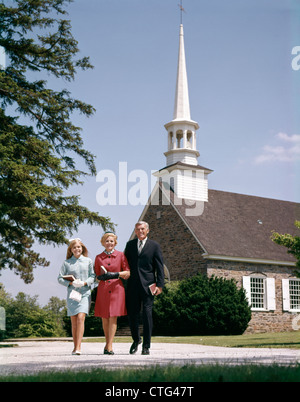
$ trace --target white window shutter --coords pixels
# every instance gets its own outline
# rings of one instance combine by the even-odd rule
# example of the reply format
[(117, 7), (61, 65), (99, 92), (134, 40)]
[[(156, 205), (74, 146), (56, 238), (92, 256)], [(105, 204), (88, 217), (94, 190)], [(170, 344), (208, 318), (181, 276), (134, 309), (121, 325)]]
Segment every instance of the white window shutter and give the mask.
[(249, 305), (251, 305), (251, 291), (250, 280), (250, 276), (243, 276), (243, 288), (244, 288), (246, 293), (246, 297), (248, 301)]
[(266, 286), (267, 304), (267, 310), (275, 310), (276, 308), (276, 304), (275, 285), (275, 279), (273, 278), (266, 278)]
[(282, 279), (282, 289), (283, 307), (283, 311), (289, 311), (290, 309), (290, 302), (289, 285), (289, 279)]

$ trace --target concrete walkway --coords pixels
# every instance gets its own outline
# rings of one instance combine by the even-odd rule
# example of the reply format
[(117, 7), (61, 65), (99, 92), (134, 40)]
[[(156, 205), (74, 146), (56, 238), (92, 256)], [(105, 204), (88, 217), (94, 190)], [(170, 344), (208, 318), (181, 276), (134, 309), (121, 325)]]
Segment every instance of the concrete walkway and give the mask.
[(265, 364), (269, 365), (274, 363), (288, 365), (300, 363), (300, 350), (293, 349), (247, 348), (233, 348), (197, 345), (153, 343), (151, 347), (151, 352), (149, 356), (141, 356), (141, 346), (135, 355), (129, 355), (130, 343), (114, 343), (114, 355), (103, 355), (104, 343), (82, 343), (82, 354), (78, 356), (71, 355), (73, 343), (65, 341), (12, 341), (17, 347), (0, 348), (0, 375), (15, 374), (27, 374), (40, 371), (75, 370), (88, 370), (92, 368), (103, 368), (110, 369), (147, 366), (152, 365), (181, 365), (193, 364), (197, 365), (208, 364), (224, 364), (228, 365), (245, 364)]

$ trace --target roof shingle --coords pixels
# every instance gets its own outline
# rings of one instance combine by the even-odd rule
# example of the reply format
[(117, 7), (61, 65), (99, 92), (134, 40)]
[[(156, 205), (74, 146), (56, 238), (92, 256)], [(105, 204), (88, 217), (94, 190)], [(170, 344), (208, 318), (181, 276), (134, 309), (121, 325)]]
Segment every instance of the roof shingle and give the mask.
[(272, 230), (281, 234), (288, 233), (294, 236), (300, 235), (299, 231), (294, 224), (295, 220), (300, 220), (300, 204), (292, 202), (234, 193), (216, 190), (208, 190), (208, 202), (205, 203), (203, 214), (199, 216), (185, 216), (185, 211), (186, 205), (174, 206), (187, 223), (192, 231), (209, 255), (260, 259), (276, 261), (294, 262), (295, 258), (290, 254), (288, 254), (286, 248), (275, 243), (271, 239)]

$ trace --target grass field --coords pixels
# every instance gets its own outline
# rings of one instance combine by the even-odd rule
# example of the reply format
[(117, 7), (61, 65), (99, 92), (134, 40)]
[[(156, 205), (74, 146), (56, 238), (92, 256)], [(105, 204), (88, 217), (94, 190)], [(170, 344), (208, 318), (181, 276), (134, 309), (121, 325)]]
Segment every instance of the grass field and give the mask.
[[(300, 331), (292, 331), (294, 332), (270, 333), (237, 335), (223, 336), (196, 336), (174, 337), (152, 337), (152, 342), (167, 343), (183, 343), (207, 345), (211, 346), (234, 347), (277, 348), (287, 348), (300, 349)], [(114, 342), (132, 342), (131, 337), (116, 337)], [(86, 338), (84, 342), (104, 342), (104, 338)]]
[[(266, 348), (285, 348), (300, 349), (300, 331), (292, 331), (294, 332), (271, 333), (253, 334), (218, 336), (177, 336), (172, 337), (164, 336), (165, 337), (155, 336), (150, 339), (154, 343), (169, 343), (198, 344), (211, 346), (232, 347), (243, 347)], [(115, 337), (114, 342), (117, 343), (132, 343), (132, 337)], [(99, 342), (104, 343), (106, 338), (102, 337), (92, 338), (84, 338), (83, 342)], [(6, 344), (3, 342), (0, 347), (10, 347), (16, 345), (10, 344)], [(22, 338), (22, 340), (33, 340), (36, 338)], [(10, 341), (17, 341), (14, 339), (10, 339)]]
[(88, 371), (79, 371), (51, 372), (42, 373), (31, 375), (14, 376), (14, 375), (0, 377), (0, 382), (99, 382), (170, 382), (174, 383), (183, 382), (300, 382), (300, 365), (286, 367), (275, 365), (270, 366), (258, 365), (229, 366), (215, 365), (206, 365), (196, 366), (192, 365), (180, 367), (170, 365), (165, 367), (157, 366), (156, 367), (133, 369), (129, 368), (114, 370), (95, 369)]

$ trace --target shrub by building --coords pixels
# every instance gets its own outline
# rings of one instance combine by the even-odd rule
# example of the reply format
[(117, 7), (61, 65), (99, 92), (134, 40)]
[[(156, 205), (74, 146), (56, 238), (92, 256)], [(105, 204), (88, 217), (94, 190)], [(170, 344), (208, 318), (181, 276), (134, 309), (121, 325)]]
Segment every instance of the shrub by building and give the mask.
[(251, 310), (247, 301), (244, 289), (237, 287), (233, 279), (228, 280), (220, 277), (209, 277), (199, 274), (194, 276), (166, 286), (164, 292), (158, 297), (155, 300), (153, 316), (154, 322), (154, 331), (156, 335), (231, 335), (242, 334), (246, 329), (251, 317)]

